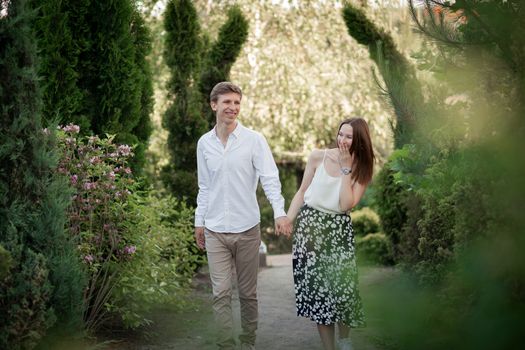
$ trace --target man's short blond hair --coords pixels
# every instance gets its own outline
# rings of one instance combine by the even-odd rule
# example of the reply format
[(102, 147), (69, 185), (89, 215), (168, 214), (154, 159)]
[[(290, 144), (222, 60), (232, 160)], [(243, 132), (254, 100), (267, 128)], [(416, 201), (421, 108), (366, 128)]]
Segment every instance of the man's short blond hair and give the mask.
[(220, 95), (223, 95), (229, 93), (237, 93), (242, 99), (242, 92), (240, 88), (236, 85), (230, 82), (221, 82), (217, 84), (216, 84), (212, 90), (210, 94), (210, 101), (213, 102), (217, 102)]

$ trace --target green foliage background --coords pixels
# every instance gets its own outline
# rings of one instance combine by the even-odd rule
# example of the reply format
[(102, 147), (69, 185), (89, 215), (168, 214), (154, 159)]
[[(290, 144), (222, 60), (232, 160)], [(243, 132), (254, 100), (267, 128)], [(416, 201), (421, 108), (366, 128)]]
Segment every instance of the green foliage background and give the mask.
[(30, 0), (28, 2), (35, 11), (35, 17), (32, 26), (35, 31), (41, 63), (39, 67), (39, 74), (43, 92), (43, 117), (44, 123), (54, 122), (63, 124), (72, 123), (80, 126), (83, 133), (100, 135), (109, 134), (116, 135), (116, 142), (135, 146), (136, 156), (132, 165), (140, 173), (145, 164), (145, 152), (152, 129), (150, 118), (153, 106), (152, 76), (146, 57), (151, 52), (151, 40), (149, 31), (133, 0), (93, 1)]
[[(369, 121), (380, 166), (392, 150), (389, 107), (380, 97), (380, 92), (370, 76), (373, 64), (366, 50), (347, 35), (340, 5), (318, 1), (301, 2), (299, 7), (287, 7), (283, 4), (255, 1), (231, 1), (211, 2), (198, 0), (193, 2), (201, 19), (202, 30), (209, 33), (210, 40), (217, 38), (220, 27), (226, 19), (227, 9), (236, 4), (248, 20), (249, 27), (248, 38), (231, 69), (231, 80), (241, 86), (244, 94), (240, 118), (244, 125), (260, 131), (268, 140), (277, 161), (304, 162), (311, 149), (325, 147), (333, 142), (335, 131), (340, 121), (349, 115), (361, 115)], [(155, 161), (151, 163), (149, 171), (153, 174), (159, 174), (161, 167), (168, 163), (166, 144), (167, 132), (160, 127), (160, 120), (170, 101), (166, 99), (165, 87), (170, 76), (163, 60), (161, 42), (166, 34), (161, 26), (162, 21), (161, 10), (155, 10), (155, 5), (162, 5), (164, 1), (146, 1), (145, 14), (154, 36), (152, 63), (154, 67), (155, 107), (153, 118), (156, 127), (151, 139), (150, 156)], [(410, 17), (407, 9), (402, 10), (393, 8), (386, 11), (371, 8), (369, 11), (380, 27), (389, 30), (403, 52), (420, 45), (410, 28)]]
[[(114, 133), (118, 141), (137, 145), (137, 169), (148, 159), (146, 175), (160, 189), (161, 169), (171, 176), (177, 171), (186, 177), (171, 190), (176, 197), (130, 186), (130, 201), (111, 212), (118, 219), (125, 241), (111, 245), (115, 283), (105, 308), (131, 328), (146, 324), (152, 303), (174, 303), (182, 306), (192, 273), (203, 261), (192, 240), (192, 209), (180, 199), (192, 200), (195, 192), (194, 147), (197, 138), (214, 124), (205, 97), (217, 80), (230, 79), (243, 88), (244, 96), (240, 119), (244, 124), (265, 134), (281, 170), (283, 192), (288, 204), (301, 179), (304, 160), (313, 148), (329, 147), (341, 118), (360, 115), (369, 121), (380, 169), (362, 203), (373, 203), (381, 219), (381, 233), (372, 215), (355, 215), (358, 248), (372, 263), (396, 263), (410, 273), (387, 289), (380, 307), (386, 328), (400, 349), (485, 348), (513, 348), (523, 343), (524, 287), (523, 223), (524, 165), (520, 151), (524, 148), (525, 54), (523, 2), (518, 0), (425, 1), (427, 10), (415, 9), (412, 20), (406, 8), (395, 8), (390, 1), (205, 1), (177, 1), (194, 8), (193, 26), (182, 26), (173, 30), (196, 29), (186, 54), (175, 44), (163, 57), (164, 43), (170, 40), (170, 17), (162, 17), (167, 1), (143, 0), (90, 1), (29, 0), (0, 2), (0, 97), (2, 104), (0, 132), (0, 235), (0, 346), (31, 349), (50, 331), (68, 331), (79, 326), (81, 293), (87, 276), (75, 246), (63, 231), (70, 187), (52, 173), (56, 162), (54, 134), (41, 132), (43, 121), (74, 122), (96, 134)], [(263, 236), (271, 252), (290, 251), (290, 241), (273, 236), (273, 213), (260, 190)], [(152, 93), (155, 97), (153, 143), (143, 158), (151, 128)], [(110, 163), (91, 180), (111, 175)], [(248, 29), (247, 35), (235, 35), (234, 27)], [(412, 32), (414, 22), (426, 37)], [(161, 124), (163, 114), (172, 139)], [(35, 12), (21, 10), (28, 3)], [(35, 64), (38, 46), (40, 65)]]
[(0, 115), (0, 246), (8, 252), (2, 251), (2, 276), (0, 286), (0, 348), (11, 349), (32, 349), (41, 339), (45, 333), (51, 330), (62, 332), (75, 332), (81, 328), (81, 308), (83, 277), (79, 261), (73, 252), (74, 242), (65, 234), (66, 210), (69, 200), (69, 192), (65, 183), (54, 171), (57, 161), (57, 153), (54, 148), (54, 139), (42, 130), (42, 97), (37, 75), (38, 63), (35, 38), (31, 29), (32, 13), (28, 10), (27, 1), (10, 2), (7, 8), (10, 17), (0, 19), (0, 103), (1, 107)]
[(192, 0), (176, 0), (167, 2), (163, 23), (166, 33), (164, 54), (164, 58), (169, 68), (168, 95), (170, 102), (163, 116), (162, 124), (168, 131), (167, 143), (170, 162), (163, 166), (161, 177), (164, 185), (176, 196), (195, 206), (198, 190), (196, 168), (196, 141), (215, 124), (215, 117), (209, 106), (209, 96), (213, 87), (219, 82), (229, 80), (230, 71), (246, 39), (248, 28), (248, 22), (238, 7), (234, 6), (227, 10), (227, 18), (220, 28), (217, 39), (212, 42), (206, 34), (201, 32), (200, 21)]

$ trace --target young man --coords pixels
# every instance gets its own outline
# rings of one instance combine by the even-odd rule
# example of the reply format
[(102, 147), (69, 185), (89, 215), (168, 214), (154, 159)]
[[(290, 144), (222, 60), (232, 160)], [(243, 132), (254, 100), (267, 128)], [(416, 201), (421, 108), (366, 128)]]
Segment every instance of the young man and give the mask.
[(291, 223), (286, 216), (277, 167), (265, 138), (259, 133), (245, 127), (237, 120), (241, 105), (242, 93), (239, 87), (229, 82), (221, 82), (214, 87), (210, 95), (210, 105), (216, 116), (216, 126), (199, 139), (197, 146), (198, 180), (199, 188), (195, 218), (195, 236), (198, 246), (202, 249), (206, 249), (213, 292), (213, 307), (218, 333), (218, 345), (220, 349), (234, 349), (232, 311), (231, 306), (232, 284), (232, 272), (235, 267), (241, 310), (241, 319), (242, 333), (239, 338), (242, 349), (254, 349), (258, 317), (257, 292), (258, 253), (260, 242), (260, 214), (256, 196), (256, 190), (259, 179), (274, 212), (276, 233), (290, 234), (292, 229)]

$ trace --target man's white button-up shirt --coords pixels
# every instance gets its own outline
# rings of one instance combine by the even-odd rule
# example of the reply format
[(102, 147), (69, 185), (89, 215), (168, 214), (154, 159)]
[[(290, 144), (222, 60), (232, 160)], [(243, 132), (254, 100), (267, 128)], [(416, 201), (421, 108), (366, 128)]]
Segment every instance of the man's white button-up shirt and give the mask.
[(275, 218), (285, 216), (284, 205), (284, 199), (281, 194), (281, 187), (278, 170), (267, 142), (263, 135), (243, 126), (237, 120), (237, 126), (229, 136), (225, 148), (217, 136), (215, 128), (202, 136), (199, 140), (197, 146), (197, 156), (199, 192), (197, 198), (197, 207), (195, 215), (195, 227), (203, 227), (215, 232), (227, 232), (236, 233), (245, 231), (260, 223), (260, 213), (256, 196), (256, 190), (259, 178), (266, 195), (273, 208)]

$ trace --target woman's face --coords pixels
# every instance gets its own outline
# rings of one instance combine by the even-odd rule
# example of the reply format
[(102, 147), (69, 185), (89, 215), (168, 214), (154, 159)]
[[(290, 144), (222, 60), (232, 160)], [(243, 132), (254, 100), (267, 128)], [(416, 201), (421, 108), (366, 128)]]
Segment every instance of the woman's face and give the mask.
[(338, 146), (345, 145), (349, 150), (352, 143), (353, 133), (353, 129), (351, 125), (347, 124), (343, 124), (340, 129), (338, 133), (337, 140)]

